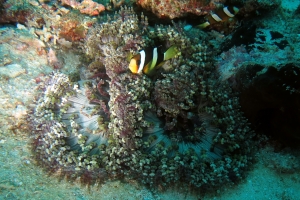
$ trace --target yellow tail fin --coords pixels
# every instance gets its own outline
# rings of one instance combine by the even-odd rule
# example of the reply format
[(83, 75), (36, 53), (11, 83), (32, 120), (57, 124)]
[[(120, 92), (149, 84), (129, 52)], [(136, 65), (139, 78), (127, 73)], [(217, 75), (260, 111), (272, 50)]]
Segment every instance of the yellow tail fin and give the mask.
[(201, 24), (196, 26), (197, 27), (201, 29), (204, 29), (210, 25), (210, 23), (209, 22), (205, 22)]
[(179, 52), (178, 48), (175, 46), (171, 46), (164, 54), (164, 60), (167, 60), (175, 57)]

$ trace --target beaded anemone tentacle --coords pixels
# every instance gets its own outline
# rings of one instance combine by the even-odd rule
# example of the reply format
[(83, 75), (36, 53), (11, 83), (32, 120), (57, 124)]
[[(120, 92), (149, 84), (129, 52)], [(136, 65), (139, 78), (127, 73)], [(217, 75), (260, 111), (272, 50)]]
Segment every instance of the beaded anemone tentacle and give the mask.
[(100, 159), (104, 154), (107, 144), (108, 137), (106, 120), (105, 113), (101, 110), (97, 104), (92, 104), (90, 100), (86, 95), (88, 88), (84, 86), (82, 81), (76, 84), (71, 82), (67, 76), (59, 73), (53, 73), (46, 82), (44, 96), (41, 97), (34, 113), (34, 122), (37, 127), (35, 131), (36, 135), (34, 142), (34, 149), (36, 154), (40, 159), (41, 164), (46, 165), (52, 171), (60, 170), (62, 173), (72, 170), (81, 174), (81, 169), (94, 170), (102, 169)]

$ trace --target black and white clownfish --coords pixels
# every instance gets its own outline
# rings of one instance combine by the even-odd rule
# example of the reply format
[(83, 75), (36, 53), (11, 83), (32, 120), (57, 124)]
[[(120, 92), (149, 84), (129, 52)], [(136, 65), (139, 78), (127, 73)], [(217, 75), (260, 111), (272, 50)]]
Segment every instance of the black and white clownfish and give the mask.
[(197, 26), (199, 28), (203, 29), (209, 26), (220, 22), (224, 22), (231, 18), (233, 18), (239, 11), (239, 9), (237, 7), (233, 6), (228, 6), (219, 9), (214, 12), (216, 13), (213, 13), (209, 14), (206, 18), (207, 21)]
[(135, 74), (141, 74), (142, 72), (147, 75), (153, 75), (156, 69), (163, 65), (165, 61), (175, 57), (175, 56), (179, 54), (179, 50), (176, 46), (172, 46), (165, 52), (164, 53), (161, 46), (153, 48), (148, 48), (139, 52), (139, 53), (131, 58), (129, 66), (130, 71)]

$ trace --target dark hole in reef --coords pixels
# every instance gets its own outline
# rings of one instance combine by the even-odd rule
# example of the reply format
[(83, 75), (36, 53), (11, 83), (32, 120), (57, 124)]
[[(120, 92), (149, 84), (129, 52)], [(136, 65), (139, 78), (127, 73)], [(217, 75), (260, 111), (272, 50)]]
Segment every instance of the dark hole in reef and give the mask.
[(270, 31), (270, 32), (272, 39), (277, 39), (285, 37), (280, 33), (276, 31)]
[(283, 49), (289, 45), (288, 41), (286, 40), (282, 40), (279, 42), (274, 42), (274, 44), (278, 46), (278, 48), (283, 50)]
[(235, 46), (238, 46), (245, 45), (246, 50), (249, 52), (252, 50), (251, 44), (255, 43), (256, 31), (256, 26), (249, 22), (245, 23), (241, 26), (235, 30), (235, 31), (232, 35), (231, 39), (225, 41), (221, 46), (221, 50), (220, 52), (228, 51), (231, 48)]
[[(264, 73), (256, 76), (250, 80), (249, 78), (249, 74), (253, 75), (254, 73), (253, 69), (259, 70), (259, 67), (250, 66), (238, 76), (240, 80), (239, 82), (243, 81), (240, 97), (241, 108), (247, 118), (248, 118), (254, 129), (258, 133), (262, 133), (286, 145), (295, 147), (299, 144), (300, 138), (300, 78), (299, 80), (300, 71), (299, 67), (292, 64), (288, 64), (278, 69), (271, 67)], [(248, 83), (247, 83), (242, 79), (248, 79)]]
[(238, 180), (238, 178), (235, 172), (231, 171), (228, 173), (228, 177), (232, 182), (236, 183)]

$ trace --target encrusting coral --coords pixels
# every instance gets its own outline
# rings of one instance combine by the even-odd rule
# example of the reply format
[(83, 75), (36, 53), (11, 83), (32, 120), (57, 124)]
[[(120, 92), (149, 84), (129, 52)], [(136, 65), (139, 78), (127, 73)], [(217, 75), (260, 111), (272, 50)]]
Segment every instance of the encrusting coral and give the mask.
[[(251, 162), (254, 141), (251, 140), (254, 135), (239, 109), (239, 104), (237, 96), (228, 86), (226, 81), (220, 82), (211, 61), (211, 54), (206, 46), (198, 38), (189, 38), (179, 26), (164, 26), (148, 27), (147, 19), (143, 16), (139, 19), (130, 8), (122, 8), (112, 19), (91, 29), (84, 45), (84, 49), (91, 62), (85, 74), (89, 80), (73, 82), (65, 75), (55, 72), (44, 84), (43, 91), (37, 101), (37, 105), (31, 116), (32, 127), (34, 131), (33, 145), (37, 160), (54, 172), (58, 171), (69, 177), (80, 177), (84, 183), (86, 179), (101, 181), (108, 178), (116, 178), (135, 179), (145, 184), (165, 186), (180, 182), (197, 187), (211, 188), (229, 182), (234, 182), (240, 179)], [(175, 58), (168, 61), (158, 70), (154, 76), (149, 77), (143, 74), (132, 74), (128, 69), (128, 54), (135, 54), (140, 50), (148, 46), (153, 46), (159, 44), (167, 48), (173, 45), (177, 46), (181, 53)]]
[(199, 15), (199, 16), (208, 14), (210, 10), (211, 11), (213, 10), (226, 1), (223, 0), (208, 0), (210, 1), (204, 0), (206, 1), (200, 0), (201, 1), (187, 0), (173, 1), (165, 0), (159, 1), (137, 0), (136, 3), (143, 8), (150, 11), (155, 14), (160, 18), (167, 18), (172, 19), (182, 17), (192, 13), (192, 14)]
[(73, 0), (61, 0), (62, 5), (66, 5), (71, 7), (75, 9), (78, 9), (81, 13), (91, 15), (89, 16), (94, 16), (98, 15), (105, 10), (105, 7), (101, 4), (95, 2), (91, 0), (83, 0), (82, 2), (78, 2)]

